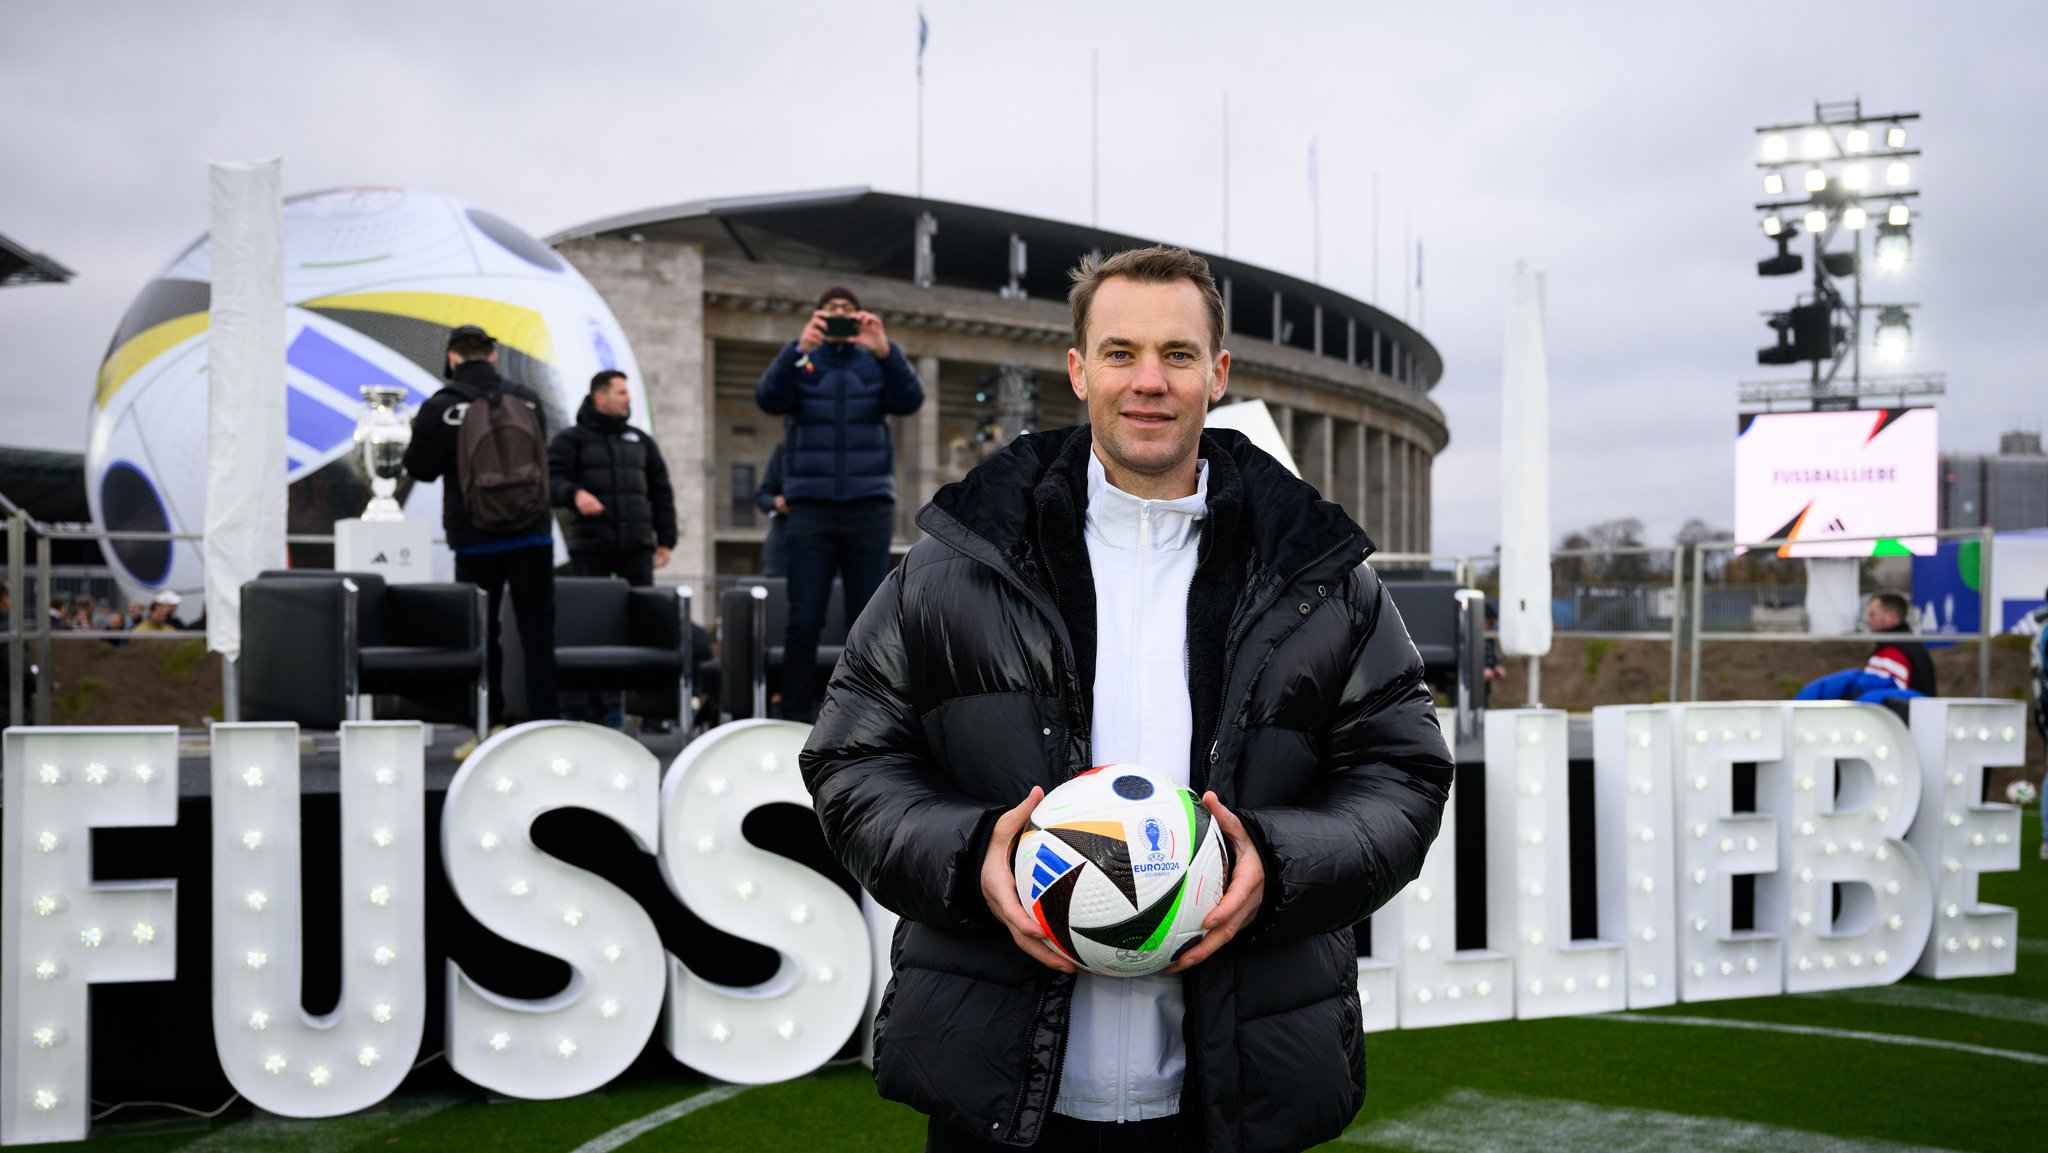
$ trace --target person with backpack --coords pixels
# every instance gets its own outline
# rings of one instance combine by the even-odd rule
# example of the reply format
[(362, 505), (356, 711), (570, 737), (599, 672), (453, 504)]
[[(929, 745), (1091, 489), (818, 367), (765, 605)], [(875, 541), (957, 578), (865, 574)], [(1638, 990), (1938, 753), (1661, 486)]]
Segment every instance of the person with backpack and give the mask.
[(525, 664), (527, 720), (555, 719), (558, 714), (554, 644), (554, 580), (546, 424), (541, 398), (530, 388), (499, 376), (497, 341), (478, 325), (463, 325), (450, 332), (446, 350), (448, 384), (420, 407), (412, 422), (412, 440), (403, 457), (406, 470), (418, 482), (448, 479), (443, 488), (443, 528), (455, 558), (456, 579), (483, 587), (488, 597), (489, 721), (498, 728), (505, 722), (500, 615), (508, 583)]

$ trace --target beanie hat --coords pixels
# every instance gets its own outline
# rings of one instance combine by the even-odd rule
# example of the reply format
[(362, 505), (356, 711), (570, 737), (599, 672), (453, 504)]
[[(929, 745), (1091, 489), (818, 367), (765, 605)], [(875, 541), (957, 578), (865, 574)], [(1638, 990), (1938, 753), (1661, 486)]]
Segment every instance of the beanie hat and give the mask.
[(858, 298), (852, 290), (842, 285), (835, 285), (824, 290), (819, 296), (817, 307), (822, 308), (830, 301), (836, 299), (844, 299), (856, 309), (861, 307)]

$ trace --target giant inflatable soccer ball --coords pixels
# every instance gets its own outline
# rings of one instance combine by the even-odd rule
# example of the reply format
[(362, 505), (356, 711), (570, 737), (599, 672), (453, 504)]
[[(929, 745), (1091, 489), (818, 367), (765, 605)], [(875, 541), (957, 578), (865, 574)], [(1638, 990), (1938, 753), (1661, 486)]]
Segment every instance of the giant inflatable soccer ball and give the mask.
[(1064, 954), (1088, 971), (1107, 976), (1139, 976), (1159, 971), (1203, 935), (1202, 921), (1221, 899), (1228, 878), (1222, 833), (1194, 794), (1163, 774), (1133, 764), (1096, 767), (1060, 785), (1042, 799), (1016, 849), (1013, 866), (1021, 904)]
[[(292, 532), (327, 533), (338, 518), (358, 516), (369, 496), (351, 446), (362, 385), (402, 385), (414, 409), (441, 386), (447, 332), (462, 324), (480, 324), (500, 341), (500, 371), (533, 387), (546, 400), (550, 432), (571, 421), (594, 373), (606, 367), (624, 370), (632, 386), (636, 423), (645, 423), (646, 403), (636, 363), (615, 317), (589, 283), (554, 252), (503, 220), (448, 196), (395, 188), (350, 188), (291, 197), (285, 201), (286, 364), (289, 521)], [(203, 236), (172, 260), (128, 308), (99, 370), (86, 457), (87, 494), (95, 524), (104, 529), (196, 533), (203, 531), (208, 427), (207, 366), (211, 251)], [(196, 605), (204, 584), (199, 543), (114, 542), (106, 547), (109, 563), (131, 595), (169, 587)], [(410, 486), (405, 514), (439, 528), (440, 484)]]

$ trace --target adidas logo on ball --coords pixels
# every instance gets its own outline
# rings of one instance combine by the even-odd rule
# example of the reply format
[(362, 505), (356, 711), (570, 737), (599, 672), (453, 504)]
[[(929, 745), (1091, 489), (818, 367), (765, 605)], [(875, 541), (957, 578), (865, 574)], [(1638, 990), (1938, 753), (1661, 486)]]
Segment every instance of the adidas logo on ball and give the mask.
[(1166, 776), (1138, 766), (1106, 764), (1075, 777), (1043, 797), (1017, 847), (1014, 862), (1020, 900), (1065, 955), (1086, 970), (1106, 976), (1137, 976), (1159, 971), (1203, 935), (1202, 921), (1220, 899), (1228, 880), (1223, 837), (1195, 795)]

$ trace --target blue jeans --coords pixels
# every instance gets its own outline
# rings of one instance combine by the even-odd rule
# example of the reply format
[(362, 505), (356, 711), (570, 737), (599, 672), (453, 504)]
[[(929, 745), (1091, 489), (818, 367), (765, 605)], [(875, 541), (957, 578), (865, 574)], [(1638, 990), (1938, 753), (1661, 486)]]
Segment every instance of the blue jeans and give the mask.
[(827, 602), (835, 575), (843, 581), (846, 622), (851, 626), (888, 573), (895, 504), (890, 498), (878, 498), (847, 502), (792, 502), (786, 519), (787, 577), (789, 608), (782, 673), (782, 716), (807, 722), (816, 718), (814, 686), (817, 648), (827, 612)]

